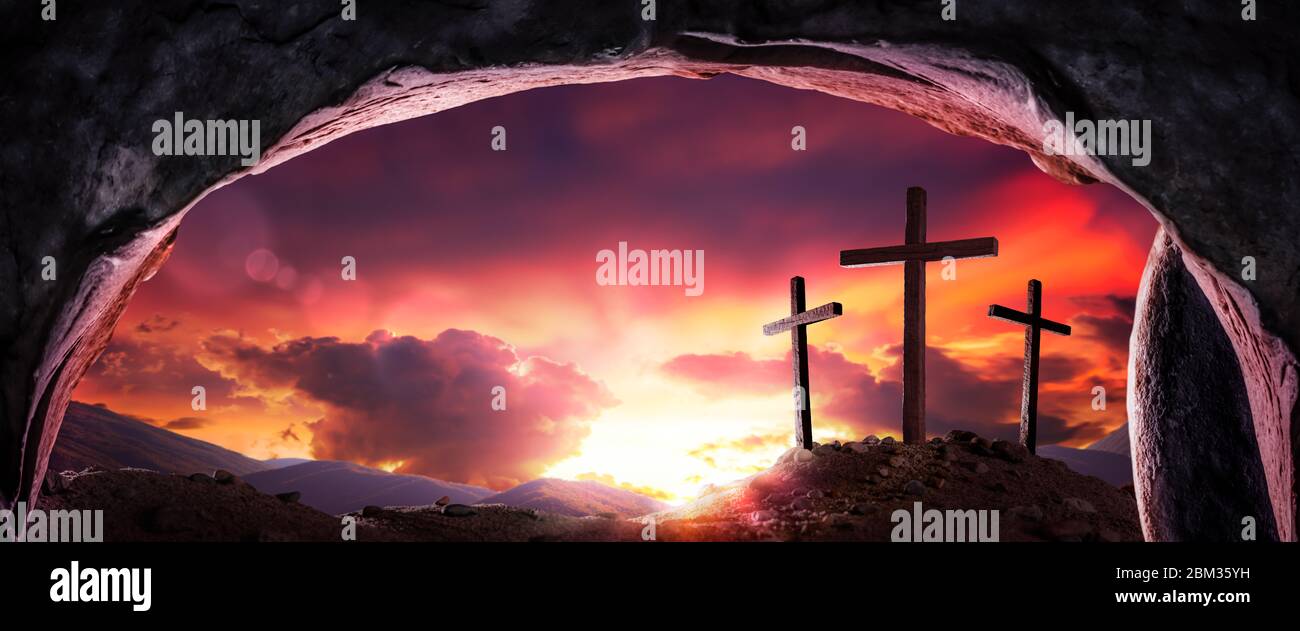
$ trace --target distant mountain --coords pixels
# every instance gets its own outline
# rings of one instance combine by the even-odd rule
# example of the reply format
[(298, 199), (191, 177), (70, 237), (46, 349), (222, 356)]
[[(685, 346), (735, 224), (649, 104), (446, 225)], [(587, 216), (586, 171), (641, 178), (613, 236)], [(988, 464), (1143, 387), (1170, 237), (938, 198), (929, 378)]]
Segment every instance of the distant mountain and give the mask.
[(454, 503), (473, 504), (493, 493), (490, 489), (414, 475), (396, 474), (347, 462), (335, 461), (309, 461), (304, 463), (262, 471), (243, 477), (245, 481), (264, 493), (301, 492), (301, 502), (330, 514), (338, 514), (362, 510), (366, 505), (387, 506), (419, 506), (433, 504), (443, 496), (449, 496)]
[(1088, 446), (1088, 450), (1102, 451), (1124, 455), (1126, 457), (1130, 455), (1130, 448), (1128, 428), (1127, 422), (1101, 439)]
[(573, 481), (543, 478), (520, 485), (509, 490), (481, 500), (480, 504), (502, 504), (523, 508), (532, 508), (548, 512), (573, 516), (582, 516), (612, 513), (626, 517), (634, 517), (665, 510), (669, 505), (649, 497), (634, 492), (615, 488), (593, 481)]
[(116, 413), (105, 407), (72, 402), (67, 409), (48, 468), (53, 471), (81, 470), (93, 465), (107, 469), (140, 468), (163, 472), (187, 474), (198, 472), (210, 473), (216, 469), (225, 469), (240, 476), (266, 469), (262, 462), (212, 444), (175, 433)]
[(314, 460), (307, 458), (274, 458), (261, 461), (265, 466), (266, 469), (277, 469), (311, 462)]
[(1039, 456), (1063, 461), (1069, 468), (1077, 473), (1093, 476), (1117, 486), (1121, 486), (1132, 483), (1132, 464), (1127, 454), (1118, 454), (1103, 450), (1085, 449), (1077, 449), (1055, 445), (1046, 445), (1038, 448), (1037, 452)]

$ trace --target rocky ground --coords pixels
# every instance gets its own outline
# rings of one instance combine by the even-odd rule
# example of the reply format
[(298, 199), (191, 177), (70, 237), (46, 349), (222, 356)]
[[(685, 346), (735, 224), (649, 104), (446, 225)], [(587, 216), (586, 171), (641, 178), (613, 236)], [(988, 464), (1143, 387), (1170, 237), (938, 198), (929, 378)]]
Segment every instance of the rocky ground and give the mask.
[[(1017, 444), (987, 440), (968, 432), (955, 432), (924, 445), (902, 445), (888, 438), (788, 451), (773, 468), (731, 485), (710, 489), (692, 504), (654, 514), (655, 540), (664, 541), (812, 541), (889, 541), (895, 509), (912, 510), (914, 502), (921, 502), (925, 510), (998, 510), (1001, 541), (1141, 541), (1141, 534), (1132, 489), (1119, 489), (1100, 480), (1072, 472), (1058, 461), (1032, 456)], [(105, 540), (110, 541), (341, 541), (343, 519), (297, 503), (295, 493), (266, 496), (227, 472), (181, 476), (134, 469), (51, 474), (40, 507), (46, 509), (105, 509)], [(359, 541), (640, 541), (647, 520), (612, 516), (570, 517), (500, 505), (470, 506), (444, 503), (426, 507), (370, 507), (353, 514)]]

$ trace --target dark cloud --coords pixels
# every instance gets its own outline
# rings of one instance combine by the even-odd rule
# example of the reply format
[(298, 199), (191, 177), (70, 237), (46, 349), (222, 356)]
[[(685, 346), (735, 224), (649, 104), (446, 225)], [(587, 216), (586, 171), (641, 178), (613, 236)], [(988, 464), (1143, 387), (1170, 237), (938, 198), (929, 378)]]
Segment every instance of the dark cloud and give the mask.
[(180, 325), (180, 321), (157, 314), (138, 324), (135, 330), (141, 333), (167, 332), (176, 328)]
[(202, 428), (210, 424), (210, 419), (206, 419), (194, 417), (181, 417), (164, 423), (160, 426), (167, 430), (177, 431), (190, 430)]
[(156, 343), (152, 339), (128, 336), (115, 338), (87, 372), (85, 380), (94, 384), (95, 396), (128, 395), (138, 398), (173, 400), (189, 405), (194, 386), (205, 387), (208, 408), (230, 404), (261, 406), (258, 400), (241, 396), (236, 382), (208, 368), (199, 362), (188, 348), (162, 343)]
[[(378, 330), (362, 342), (352, 343), (333, 338), (300, 338), (268, 349), (231, 336), (214, 336), (204, 342), (205, 351), (241, 382), (270, 388), (288, 387), (324, 406), (326, 415), (310, 425), (312, 454), (317, 458), (346, 460), (372, 465), (401, 462), (398, 471), (501, 488), (539, 476), (551, 464), (574, 454), (589, 431), (588, 423), (604, 408), (618, 404), (606, 388), (570, 364), (559, 364), (541, 356), (521, 357), (504, 341), (471, 331), (448, 329), (432, 340), (393, 336)], [(505, 387), (506, 411), (492, 410), (493, 388)]]

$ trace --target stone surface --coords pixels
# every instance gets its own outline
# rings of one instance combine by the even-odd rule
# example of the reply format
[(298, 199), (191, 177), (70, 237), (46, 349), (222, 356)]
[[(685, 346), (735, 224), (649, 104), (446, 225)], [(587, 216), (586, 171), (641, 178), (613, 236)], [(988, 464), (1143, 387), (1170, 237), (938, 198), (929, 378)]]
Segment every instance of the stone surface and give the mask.
[[(337, 5), (296, 3), (121, 0), (77, 7), (48, 24), (19, 2), (0, 6), (0, 71), (10, 98), (0, 100), (0, 193), (0, 507), (36, 497), (72, 388), (103, 349), (134, 288), (162, 265), (186, 210), (206, 192), (354, 131), (532, 87), (673, 74), (701, 78), (730, 73), (870, 102), (915, 115), (946, 131), (1022, 149), (1042, 169), (1067, 182), (1112, 182), (1146, 205), (1164, 222), (1226, 327), (1246, 383), (1274, 508), (1291, 519), (1296, 382), (1294, 353), (1300, 334), (1299, 178), (1300, 96), (1286, 67), (1300, 55), (1290, 26), (1300, 22), (1300, 4), (1271, 5), (1269, 18), (1247, 23), (1219, 2), (1190, 0), (1173, 9), (1123, 0), (1054, 4), (1050, 14), (1031, 0), (963, 5), (958, 22), (942, 22), (931, 4), (723, 0), (707, 3), (659, 0), (657, 21), (640, 21), (637, 6), (593, 0), (456, 3), (374, 3), (354, 22), (339, 21)], [(180, 111), (193, 118), (259, 119), (264, 147), (262, 164), (245, 169), (236, 157), (160, 158), (149, 152), (152, 122)], [(1043, 124), (1068, 112), (1087, 118), (1152, 120), (1154, 144), (1150, 166), (1134, 166), (1129, 157), (1048, 157), (1040, 150)], [(1243, 255), (1259, 258), (1259, 279), (1245, 286), (1235, 279)], [(57, 282), (41, 281), (39, 260), (48, 255), (59, 261)]]
[(1246, 386), (1230, 342), (1208, 300), (1185, 265), (1180, 248), (1161, 232), (1156, 239), (1139, 292), (1129, 370), (1131, 447), (1134, 459), (1134, 481), (1144, 534), (1148, 540), (1165, 541), (1207, 540), (1218, 541), (1240, 540), (1243, 516), (1255, 516), (1262, 541), (1279, 538), (1278, 523), (1290, 524), (1289, 496), (1273, 505), (1255, 433)]

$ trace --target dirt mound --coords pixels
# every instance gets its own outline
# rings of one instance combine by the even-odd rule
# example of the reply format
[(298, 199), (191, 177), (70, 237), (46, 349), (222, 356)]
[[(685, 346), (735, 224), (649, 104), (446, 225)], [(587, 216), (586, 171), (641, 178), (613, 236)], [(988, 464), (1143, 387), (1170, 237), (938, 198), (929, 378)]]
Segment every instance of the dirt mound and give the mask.
[[(709, 492), (691, 504), (651, 515), (656, 541), (844, 540), (849, 541), (889, 541), (897, 523), (891, 518), (898, 509), (920, 517), (928, 511), (988, 511), (989, 521), (996, 510), (999, 541), (1141, 541), (1136, 504), (1131, 492), (1074, 472), (1059, 461), (1030, 455), (1018, 444), (987, 440), (968, 432), (954, 432), (925, 445), (901, 445), (889, 439), (816, 446), (812, 451), (791, 450), (770, 470)], [(104, 509), (105, 541), (341, 541), (342, 519), (298, 503), (296, 494), (265, 495), (227, 472), (182, 476), (135, 469), (51, 474), (40, 509)], [(612, 514), (593, 517), (574, 517), (502, 505), (448, 504), (418, 507), (369, 507), (348, 515), (355, 518), (359, 541), (640, 541), (647, 531), (645, 519), (624, 519)]]
[(998, 510), (1000, 541), (1141, 541), (1136, 503), (1131, 493), (1095, 478), (1074, 473), (1059, 461), (1030, 455), (1019, 444), (987, 440), (968, 432), (951, 432), (947, 437), (922, 445), (906, 445), (870, 437), (861, 442), (818, 446), (811, 451), (790, 450), (775, 467), (743, 481), (716, 489), (687, 506), (657, 514), (659, 539), (667, 540), (846, 540), (889, 541), (896, 524), (890, 517), (899, 509), (912, 513), (918, 501), (924, 510)]

